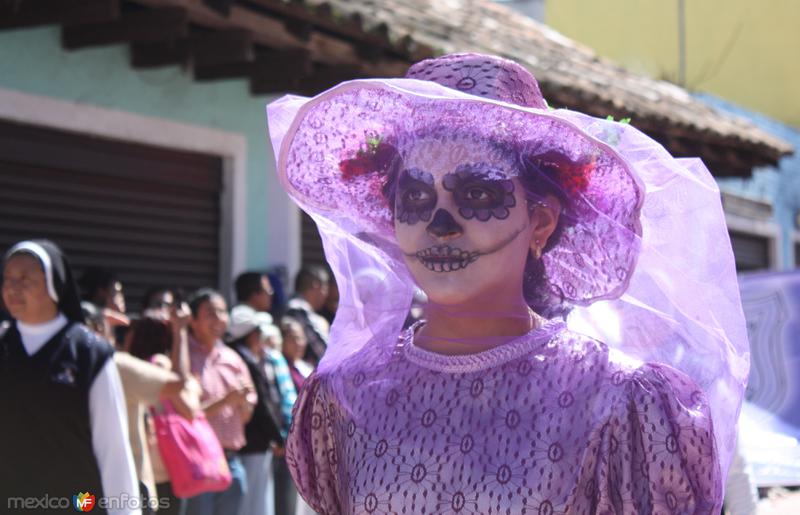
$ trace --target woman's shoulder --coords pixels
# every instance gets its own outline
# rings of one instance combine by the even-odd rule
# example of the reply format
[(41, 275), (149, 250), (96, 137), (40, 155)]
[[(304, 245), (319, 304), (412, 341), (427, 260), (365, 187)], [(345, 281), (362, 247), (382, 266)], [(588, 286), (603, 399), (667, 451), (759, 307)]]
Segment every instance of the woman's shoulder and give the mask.
[(296, 360), (293, 365), (301, 375), (305, 378), (309, 376), (313, 372), (314, 368), (311, 364), (303, 360)]
[(561, 358), (570, 359), (574, 361), (590, 360), (594, 362), (606, 363), (609, 359), (609, 347), (603, 342), (590, 336), (571, 330), (567, 326), (563, 326), (560, 330), (556, 332), (554, 336), (548, 343), (547, 347), (556, 351)]
[(524, 357), (525, 361), (541, 369), (546, 376), (559, 383), (571, 382), (577, 388), (582, 385), (594, 396), (606, 398), (608, 404), (615, 404), (625, 409), (633, 405), (649, 405), (655, 402), (663, 405), (662, 409), (670, 409), (670, 405), (688, 407), (699, 407), (708, 405), (702, 389), (687, 375), (666, 363), (640, 361), (633, 358), (597, 339), (565, 328), (543, 348)]
[(115, 351), (111, 343), (81, 323), (71, 323), (62, 331), (61, 341), (55, 351), (61, 360), (74, 360), (80, 368), (90, 370), (91, 382), (113, 357)]
[(655, 362), (647, 362), (633, 368), (621, 369), (612, 376), (612, 382), (624, 387), (626, 400), (629, 404), (643, 408), (656, 408), (676, 415), (689, 414), (695, 418), (710, 418), (708, 400), (702, 388), (685, 373), (667, 364)]
[(241, 353), (233, 348), (221, 342), (216, 345), (219, 357), (218, 362), (227, 365), (232, 365), (241, 368), (246, 368), (247, 364)]
[(106, 339), (102, 337), (82, 323), (72, 323), (66, 327), (63, 337), (74, 345), (78, 349), (96, 352), (109, 356), (114, 352), (112, 345)]
[(702, 447), (714, 446), (710, 440), (712, 423), (707, 397), (699, 385), (685, 373), (665, 363), (640, 361), (633, 359), (617, 350), (600, 344), (605, 350), (605, 361), (596, 360), (597, 367), (594, 371), (594, 386), (588, 390), (598, 405), (604, 406), (605, 418), (622, 427), (628, 427), (633, 420), (638, 420), (636, 426), (646, 433), (654, 433), (668, 446), (673, 443), (666, 441), (670, 434), (677, 432), (679, 427), (692, 428), (697, 435), (703, 435)]
[(522, 358), (546, 372), (557, 375), (566, 376), (590, 376), (592, 381), (598, 384), (609, 378), (618, 368), (612, 357), (612, 353), (605, 343), (589, 336), (573, 331), (563, 326), (540, 348), (536, 349)]
[(374, 340), (369, 341), (356, 351), (347, 356), (337, 360), (337, 363), (333, 366), (324, 363), (324, 358), (321, 368), (329, 371), (328, 375), (333, 377), (352, 376), (356, 374), (369, 372), (378, 373), (399, 357), (402, 346), (412, 337), (410, 329), (402, 330), (398, 336), (380, 341)]
[(150, 359), (151, 363), (165, 369), (170, 370), (172, 369), (172, 362), (170, 358), (166, 355), (161, 353), (155, 353)]

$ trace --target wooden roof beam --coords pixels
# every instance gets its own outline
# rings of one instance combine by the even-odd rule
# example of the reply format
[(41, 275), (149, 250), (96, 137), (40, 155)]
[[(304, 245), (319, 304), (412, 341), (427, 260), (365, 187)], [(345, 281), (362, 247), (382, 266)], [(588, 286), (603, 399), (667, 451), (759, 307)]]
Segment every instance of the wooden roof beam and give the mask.
[(194, 65), (213, 65), (232, 62), (249, 62), (254, 60), (255, 52), (252, 34), (242, 29), (231, 29), (205, 34), (191, 34), (190, 41)]
[(149, 68), (172, 65), (186, 65), (192, 64), (196, 67), (212, 67), (219, 65), (234, 63), (244, 63), (253, 61), (255, 52), (251, 33), (237, 29), (201, 33), (191, 33), (189, 37), (176, 40), (151, 43), (135, 43), (131, 45), (131, 63), (134, 68)]
[(312, 75), (302, 78), (299, 84), (299, 92), (304, 95), (313, 96), (342, 82), (348, 80), (365, 77), (363, 70), (359, 67), (354, 67), (338, 66), (334, 67), (321, 65), (316, 67)]
[[(307, 5), (296, 2), (287, 2), (280, 0), (250, 0), (252, 4), (259, 6), (265, 12), (282, 17), (289, 21), (290, 27), (299, 27), (305, 24), (329, 34), (347, 39), (357, 45), (371, 48), (373, 52), (387, 52), (405, 60), (412, 58), (412, 53), (418, 51), (421, 45), (417, 45), (409, 38), (402, 38), (394, 42), (390, 41), (388, 26), (380, 24), (375, 29), (365, 30), (363, 23), (363, 17), (357, 14), (349, 17), (345, 20), (335, 17), (331, 4)], [(432, 49), (426, 47), (427, 52), (425, 57), (430, 57), (433, 53)]]
[(108, 21), (118, 18), (120, 14), (119, 0), (0, 0), (0, 29), (18, 28), (52, 24), (66, 24), (100, 22)]
[(132, 43), (130, 46), (130, 58), (132, 67), (138, 69), (143, 69), (177, 65), (182, 66), (189, 66), (191, 59), (191, 47), (188, 39), (178, 39), (180, 40), (165, 41), (146, 43)]
[(224, 16), (205, 5), (202, 0), (130, 0), (138, 4), (153, 7), (181, 7), (187, 11), (190, 21), (199, 25), (215, 29), (238, 28), (251, 32), (255, 43), (275, 49), (308, 49), (314, 61), (334, 65), (344, 65), (359, 66), (363, 64), (364, 73), (369, 76), (400, 76), (408, 66), (408, 62), (400, 59), (384, 59), (371, 63), (364, 63), (360, 55), (356, 44), (316, 31), (312, 32), (307, 43), (287, 29), (283, 20), (262, 14), (238, 5), (232, 5), (229, 16)]
[(255, 57), (255, 50), (251, 33), (237, 29), (192, 34), (188, 37), (179, 40), (150, 43), (131, 44), (131, 63), (134, 68), (150, 68), (173, 65), (191, 66), (196, 80), (201, 81), (246, 77), (250, 75)]
[(128, 42), (149, 42), (173, 40), (185, 37), (188, 33), (188, 17), (186, 11), (180, 8), (168, 7), (162, 9), (144, 10), (125, 13), (117, 20), (105, 23), (94, 23), (67, 25), (62, 28), (62, 46), (67, 49), (75, 49)]
[(293, 49), (291, 50), (271, 50), (259, 55), (251, 73), (250, 88), (252, 93), (257, 95), (290, 91), (299, 91), (299, 85), (302, 78), (310, 76), (314, 70), (310, 52), (304, 49)]
[(286, 68), (275, 66), (262, 66), (251, 77), (251, 93), (256, 94), (268, 94), (289, 91), (305, 95), (313, 95), (344, 81), (356, 78), (364, 77), (364, 72), (360, 67), (350, 66), (341, 66), (311, 65), (310, 60), (302, 65), (295, 65), (290, 73), (286, 73)]
[(230, 12), (231, 7), (235, 4), (237, 0), (203, 0), (203, 3), (213, 10), (225, 16), (227, 16)]
[(675, 157), (691, 157), (702, 156), (703, 162), (715, 177), (746, 177), (750, 175), (753, 168), (761, 163), (756, 162), (755, 155), (745, 150), (715, 144), (711, 144), (695, 138), (661, 134), (655, 134), (655, 139), (663, 144)]
[(288, 31), (302, 41), (308, 42), (314, 29), (313, 25), (305, 21), (292, 19), (287, 19), (284, 23), (284, 25)]
[(239, 29), (231, 29), (223, 31), (192, 35), (191, 40), (191, 48), (195, 79), (202, 81), (246, 77), (250, 75), (255, 57), (255, 49), (252, 36), (249, 32)]
[(667, 119), (628, 112), (612, 105), (598, 100), (590, 104), (586, 98), (580, 97), (572, 90), (564, 88), (558, 89), (548, 89), (545, 95), (555, 107), (567, 107), (600, 117), (611, 115), (617, 119), (630, 116), (632, 125), (644, 132), (660, 143), (673, 155), (678, 157), (689, 156), (702, 156), (704, 162), (715, 177), (749, 177), (754, 167), (777, 164), (765, 159), (765, 151), (743, 142), (733, 148), (731, 141), (714, 134), (704, 134), (705, 139), (698, 138), (698, 130), (687, 127), (676, 126)]

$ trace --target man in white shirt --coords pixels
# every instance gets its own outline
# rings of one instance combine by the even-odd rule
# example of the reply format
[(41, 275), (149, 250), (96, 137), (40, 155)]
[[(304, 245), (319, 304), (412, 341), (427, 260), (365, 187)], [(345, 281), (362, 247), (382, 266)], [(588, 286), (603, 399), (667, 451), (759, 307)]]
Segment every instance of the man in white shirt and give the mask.
[(0, 428), (0, 513), (34, 508), (41, 512), (62, 508), (85, 508), (94, 504), (93, 513), (140, 514), (139, 490), (132, 455), (128, 441), (125, 401), (111, 346), (83, 325), (79, 299), (69, 264), (59, 248), (45, 239), (18, 243), (6, 253), (3, 265), (2, 298), (13, 320), (0, 326), (0, 412), (5, 413)]

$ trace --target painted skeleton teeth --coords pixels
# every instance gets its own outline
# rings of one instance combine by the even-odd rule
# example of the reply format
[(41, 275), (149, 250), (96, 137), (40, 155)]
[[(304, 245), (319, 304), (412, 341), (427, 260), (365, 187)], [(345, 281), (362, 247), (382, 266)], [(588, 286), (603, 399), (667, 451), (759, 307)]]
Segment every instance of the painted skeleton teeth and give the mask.
[(475, 261), (480, 255), (476, 252), (470, 252), (445, 245), (438, 245), (423, 250), (416, 253), (417, 257), (424, 266), (430, 270), (436, 272), (448, 272), (460, 270), (467, 267), (471, 263)]

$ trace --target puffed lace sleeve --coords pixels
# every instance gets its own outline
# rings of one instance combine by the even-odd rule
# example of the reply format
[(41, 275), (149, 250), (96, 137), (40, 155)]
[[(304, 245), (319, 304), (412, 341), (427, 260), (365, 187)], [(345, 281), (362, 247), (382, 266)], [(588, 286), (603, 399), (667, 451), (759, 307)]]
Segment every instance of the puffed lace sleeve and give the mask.
[(326, 378), (315, 373), (307, 378), (300, 392), (294, 408), (292, 423), (286, 445), (287, 463), (299, 492), (305, 501), (320, 515), (337, 515), (342, 513), (335, 479), (336, 451), (333, 436), (332, 417), (328, 410), (333, 409), (330, 397), (326, 387)]
[(722, 496), (721, 477), (709, 409), (705, 396), (690, 378), (665, 365), (647, 364), (630, 374), (617, 373), (618, 395), (608, 423), (604, 426), (600, 468), (598, 472), (600, 485), (598, 513), (641, 514), (718, 514), (721, 508)]

